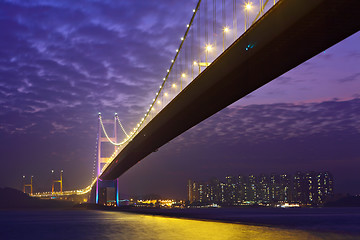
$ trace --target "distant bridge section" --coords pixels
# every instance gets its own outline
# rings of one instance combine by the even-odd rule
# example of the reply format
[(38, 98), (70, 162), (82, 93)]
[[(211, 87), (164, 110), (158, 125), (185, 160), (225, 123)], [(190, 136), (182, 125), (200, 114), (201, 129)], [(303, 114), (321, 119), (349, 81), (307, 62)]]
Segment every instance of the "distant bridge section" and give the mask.
[(182, 133), (224, 108), (319, 53), (360, 30), (360, 0), (281, 0), (254, 24), (194, 80), (162, 110), (127, 144), (102, 173), (100, 177), (103, 180), (111, 180), (117, 178), (142, 159)]

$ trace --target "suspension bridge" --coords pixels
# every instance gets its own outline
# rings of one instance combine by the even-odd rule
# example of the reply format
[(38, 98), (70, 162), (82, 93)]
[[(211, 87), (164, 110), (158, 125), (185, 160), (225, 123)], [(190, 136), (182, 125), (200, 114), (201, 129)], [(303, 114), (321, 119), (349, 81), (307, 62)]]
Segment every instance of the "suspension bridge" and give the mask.
[[(169, 60), (169, 68), (164, 70), (164, 77), (159, 80), (159, 87), (146, 111), (131, 131), (126, 132), (117, 115), (110, 121), (105, 121), (99, 112), (99, 128), (97, 148), (97, 162), (94, 169), (94, 176), (90, 185), (81, 190), (40, 193), (31, 194), (39, 197), (81, 195), (93, 193), (95, 203), (106, 203), (107, 199), (101, 201), (101, 196), (110, 195), (102, 190), (113, 187), (112, 202), (118, 205), (119, 201), (118, 186), (118, 177), (144, 158), (177, 136), (224, 108), (281, 75), (358, 31), (360, 27), (360, 0), (313, 0), (309, 1), (299, 0), (260, 0), (256, 2), (233, 0), (199, 0), (192, 12), (191, 20), (184, 24), (184, 33), (179, 39), (179, 47), (174, 50), (174, 57)], [(114, 146), (114, 152), (108, 157), (102, 157), (101, 144), (107, 142)], [(105, 124), (114, 124), (113, 138), (108, 134)], [(116, 133), (119, 125), (126, 138), (120, 141)]]

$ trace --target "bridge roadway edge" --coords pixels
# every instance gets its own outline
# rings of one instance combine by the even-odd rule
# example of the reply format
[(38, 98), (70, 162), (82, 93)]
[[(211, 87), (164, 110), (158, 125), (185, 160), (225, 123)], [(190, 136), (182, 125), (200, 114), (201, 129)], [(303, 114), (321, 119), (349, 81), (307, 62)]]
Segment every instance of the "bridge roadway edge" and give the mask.
[[(117, 178), (142, 159), (182, 133), (229, 105), (314, 56), (360, 30), (360, 1), (356, 0), (314, 0), (310, 1), (296, 0), (281, 0), (256, 23), (221, 55), (191, 83), (169, 104), (149, 122), (115, 158), (99, 178), (106, 180), (111, 180)], [(249, 44), (254, 46), (248, 50), (244, 50)], [(283, 61), (275, 61), (279, 59)]]

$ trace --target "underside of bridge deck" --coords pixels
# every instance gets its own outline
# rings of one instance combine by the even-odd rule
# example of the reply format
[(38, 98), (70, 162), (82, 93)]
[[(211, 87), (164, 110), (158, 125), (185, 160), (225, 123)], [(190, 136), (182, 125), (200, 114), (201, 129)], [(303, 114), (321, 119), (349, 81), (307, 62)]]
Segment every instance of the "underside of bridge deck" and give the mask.
[(282, 0), (271, 9), (244, 34), (237, 40), (158, 114), (134, 138), (118, 155), (102, 174), (99, 178), (108, 180), (117, 178), (142, 159), (182, 133), (224, 108), (274, 79), (335, 44), (360, 30), (360, 0), (313, 0), (309, 1), (299, 0)]

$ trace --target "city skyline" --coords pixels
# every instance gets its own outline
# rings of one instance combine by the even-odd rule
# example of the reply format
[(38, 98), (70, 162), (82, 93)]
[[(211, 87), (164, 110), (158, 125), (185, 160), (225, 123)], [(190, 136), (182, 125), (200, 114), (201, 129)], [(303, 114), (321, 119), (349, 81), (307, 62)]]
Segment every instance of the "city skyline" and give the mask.
[(334, 187), (335, 183), (333, 175), (329, 172), (317, 172), (313, 171), (307, 172), (301, 172), (299, 171), (293, 174), (285, 173), (271, 173), (256, 175), (251, 174), (247, 176), (242, 175), (232, 176), (226, 176), (225, 179), (213, 178), (206, 181), (197, 181), (189, 180), (187, 185), (188, 197), (188, 201), (195, 206), (201, 204), (218, 204), (224, 206), (244, 206), (255, 205), (270, 206), (274, 207), (286, 204), (297, 204), (297, 206), (322, 206), (333, 199), (334, 195)]
[[(163, 1), (159, 4), (134, 1), (125, 3), (93, 2), (70, 2), (34, 1), (30, 3), (18, 1), (5, 1), (0, 3), (0, 8), (4, 13), (0, 23), (3, 27), (0, 58), (2, 66), (0, 75), (1, 105), (0, 135), (3, 166), (0, 171), (0, 187), (8, 186), (20, 188), (22, 176), (34, 175), (43, 189), (51, 170), (64, 170), (64, 187), (76, 189), (87, 186), (92, 176), (97, 129), (97, 115), (100, 110), (105, 118), (111, 119), (117, 111), (126, 129), (131, 129), (145, 111), (166, 70), (179, 42), (180, 37), (197, 1)], [(278, 78), (183, 134), (142, 161), (120, 178), (120, 192), (139, 193), (163, 192), (169, 194), (183, 196), (184, 192), (173, 192), (183, 182), (197, 174), (205, 178), (219, 170), (222, 174), (228, 171), (260, 172), (266, 169), (280, 169), (287, 172), (296, 169), (304, 171), (328, 169), (339, 177), (339, 190), (358, 195), (355, 188), (360, 182), (356, 171), (359, 167), (360, 154), (356, 144), (360, 139), (359, 119), (360, 75), (358, 68), (360, 64), (360, 35), (357, 33)]]

